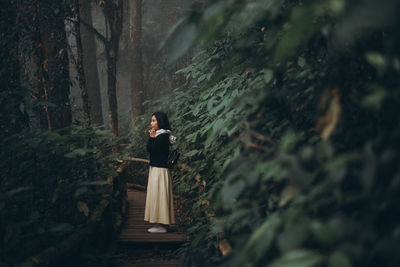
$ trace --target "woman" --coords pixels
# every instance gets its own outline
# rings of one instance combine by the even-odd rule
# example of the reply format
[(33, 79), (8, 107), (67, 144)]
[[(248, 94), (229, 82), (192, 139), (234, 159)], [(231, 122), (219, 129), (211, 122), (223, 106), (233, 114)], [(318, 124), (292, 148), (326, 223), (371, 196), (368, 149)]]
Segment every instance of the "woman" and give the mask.
[(150, 154), (149, 171), (145, 210), (144, 220), (155, 224), (155, 226), (149, 229), (148, 232), (155, 233), (163, 233), (168, 232), (164, 226), (175, 223), (171, 176), (167, 164), (169, 152), (169, 145), (175, 142), (175, 138), (171, 133), (171, 128), (167, 116), (164, 112), (158, 111), (152, 114), (150, 134), (147, 144), (147, 150)]

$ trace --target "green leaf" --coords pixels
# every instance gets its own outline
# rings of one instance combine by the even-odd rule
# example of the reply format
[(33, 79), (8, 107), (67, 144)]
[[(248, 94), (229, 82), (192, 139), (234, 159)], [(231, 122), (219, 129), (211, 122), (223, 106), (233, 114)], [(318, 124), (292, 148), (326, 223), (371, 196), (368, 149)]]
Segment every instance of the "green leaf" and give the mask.
[(316, 266), (323, 260), (322, 256), (314, 252), (306, 250), (294, 250), (284, 254), (283, 256), (273, 262), (270, 266), (271, 267), (311, 267)]
[(386, 99), (387, 95), (388, 95), (386, 90), (383, 88), (379, 86), (373, 85), (374, 86), (370, 86), (370, 87), (372, 91), (369, 95), (365, 96), (362, 100), (362, 105), (365, 107), (369, 108), (373, 108), (377, 109), (381, 107), (382, 102)]
[(290, 131), (286, 132), (284, 136), (283, 136), (279, 146), (280, 146), (280, 150), (285, 151), (289, 151), (293, 149), (296, 144), (297, 140), (296, 135), (293, 131)]
[(29, 190), (33, 189), (31, 188), (33, 187), (18, 187), (18, 188), (11, 190), (5, 193), (9, 196), (12, 196), (19, 193)]
[(257, 230), (253, 232), (244, 248), (247, 259), (253, 262), (257, 261), (263, 257), (267, 253), (270, 248), (275, 237), (278, 229), (281, 224), (281, 219), (276, 213), (268, 218), (261, 226), (257, 228)]
[(315, 24), (312, 23), (315, 16), (313, 12), (313, 8), (312, 5), (308, 5), (294, 8), (292, 12), (290, 20), (288, 29), (279, 42), (276, 47), (274, 55), (274, 62), (279, 63), (284, 61), (295, 53), (297, 47), (306, 42), (318, 28)]
[(301, 218), (296, 218), (296, 221), (291, 223), (286, 226), (284, 231), (279, 235), (278, 240), (278, 245), (280, 249), (282, 252), (286, 252), (299, 248), (307, 238), (308, 236), (308, 231), (309, 225), (308, 220)]
[(185, 137), (186, 140), (190, 142), (195, 142), (197, 138), (197, 134), (199, 133), (195, 132), (191, 134), (190, 134)]
[(264, 70), (264, 75), (263, 77), (266, 84), (267, 82), (267, 84), (272, 80), (273, 76), (273, 70), (269, 69), (265, 69), (267, 70)]
[(232, 182), (226, 181), (221, 191), (221, 194), (224, 207), (228, 209), (232, 206), (237, 199), (237, 198), (242, 191), (246, 185), (245, 181), (241, 180), (237, 180), (239, 181)]
[(217, 97), (215, 96), (211, 97), (207, 102), (207, 110), (210, 111), (213, 109), (214, 105), (214, 104), (218, 103)]
[(313, 222), (311, 225), (311, 229), (313, 234), (316, 239), (321, 245), (328, 246), (333, 245), (341, 236), (341, 229), (343, 228), (339, 221), (335, 220), (332, 220), (327, 223), (322, 223), (318, 221)]
[(342, 251), (338, 250), (339, 251), (335, 251), (332, 255), (331, 254), (328, 261), (329, 265), (329, 267), (350, 267), (352, 266), (349, 259), (346, 254)]
[(70, 224), (64, 223), (62, 224), (58, 224), (48, 229), (48, 231), (53, 232), (69, 232), (74, 230), (74, 226)]
[(213, 132), (218, 133), (219, 133), (224, 126), (225, 125), (225, 121), (222, 119), (218, 119), (213, 125)]
[(74, 196), (76, 198), (83, 194), (87, 192), (88, 188), (86, 187), (81, 187), (79, 188), (75, 191)]
[(204, 106), (203, 103), (198, 104), (194, 109), (193, 112), (194, 117), (195, 116), (197, 116), (200, 112)]
[(381, 54), (376, 52), (369, 52), (366, 54), (366, 58), (369, 63), (376, 68), (379, 72), (383, 72), (386, 68), (388, 64), (388, 62), (386, 58)]
[(185, 154), (186, 157), (191, 157), (196, 155), (200, 152), (197, 150), (193, 150), (191, 151), (190, 151), (186, 153)]
[(298, 60), (297, 64), (302, 68), (304, 68), (305, 64), (306, 66), (306, 61), (304, 57), (299, 57)]
[(231, 99), (227, 98), (223, 98), (225, 99), (218, 105), (210, 110), (209, 113), (212, 115), (216, 115), (221, 111), (227, 106), (228, 106), (228, 105), (230, 101), (229, 100)]
[(79, 148), (80, 149), (75, 149), (72, 151), (68, 153), (64, 154), (64, 157), (71, 158), (75, 158), (79, 156), (84, 156), (86, 154), (86, 150)]

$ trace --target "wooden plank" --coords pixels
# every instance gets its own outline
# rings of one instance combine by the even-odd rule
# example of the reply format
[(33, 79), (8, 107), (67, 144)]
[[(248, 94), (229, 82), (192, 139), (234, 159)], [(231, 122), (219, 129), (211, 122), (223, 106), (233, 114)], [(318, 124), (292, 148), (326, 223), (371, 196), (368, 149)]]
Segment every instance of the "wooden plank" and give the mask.
[(118, 239), (118, 243), (125, 245), (130, 245), (139, 244), (140, 246), (151, 245), (156, 245), (156, 246), (161, 244), (162, 245), (171, 245), (169, 244), (179, 245), (185, 243), (181, 240), (162, 240), (155, 242), (151, 240), (143, 238), (139, 239), (140, 238), (128, 239), (130, 238), (125, 238), (123, 239)]
[(144, 225), (150, 226), (153, 225), (148, 222), (141, 219), (135, 218), (137, 219), (130, 219), (125, 221), (124, 225), (137, 225), (135, 224)]
[(162, 243), (167, 244), (177, 244), (186, 242), (186, 240), (176, 239), (178, 240), (173, 239), (165, 240), (153, 240), (146, 238), (121, 238), (116, 240), (119, 243), (127, 243), (131, 244), (138, 243), (149, 243), (158, 244)]
[(120, 239), (129, 238), (145, 238), (153, 240), (166, 240), (170, 239), (177, 240), (185, 240), (185, 236), (180, 234), (170, 233), (148, 233), (142, 232), (144, 233), (127, 233), (119, 236)]
[(179, 238), (171, 238), (173, 237), (165, 238), (158, 238), (156, 237), (150, 238), (142, 236), (120, 236), (122, 237), (118, 238), (118, 242), (122, 242), (139, 243), (150, 243), (154, 244), (163, 243), (183, 243), (190, 240)]
[(171, 233), (144, 233), (146, 232), (140, 233), (131, 232), (129, 233), (125, 233), (122, 235), (120, 235), (120, 238), (146, 238), (154, 240), (156, 239), (159, 240), (171, 239), (178, 240), (184, 240), (184, 236), (182, 235)]
[(128, 189), (127, 194), (128, 204), (127, 215), (122, 227), (119, 237), (116, 241), (123, 243), (180, 243), (185, 242), (188, 240), (187, 236), (177, 231), (176, 226), (167, 227), (167, 231), (171, 231), (173, 232), (161, 233), (151, 233), (147, 232), (147, 229), (154, 225), (144, 220), (144, 213), (145, 205), (146, 193), (138, 190), (132, 189)]
[[(155, 243), (162, 242), (182, 242), (186, 241), (183, 237), (179, 236), (172, 237), (170, 236), (165, 236), (164, 238), (156, 236), (151, 237), (144, 235), (140, 235), (134, 236), (135, 235), (131, 236), (121, 236), (120, 235), (119, 240), (140, 240), (142, 243), (142, 240), (145, 240), (145, 242)], [(162, 235), (164, 234), (160, 234), (158, 235)]]
[(182, 265), (178, 260), (174, 259), (169, 260), (155, 259), (140, 259), (135, 262), (134, 266), (139, 267), (150, 267), (148, 266), (155, 267), (171, 267), (182, 266)]

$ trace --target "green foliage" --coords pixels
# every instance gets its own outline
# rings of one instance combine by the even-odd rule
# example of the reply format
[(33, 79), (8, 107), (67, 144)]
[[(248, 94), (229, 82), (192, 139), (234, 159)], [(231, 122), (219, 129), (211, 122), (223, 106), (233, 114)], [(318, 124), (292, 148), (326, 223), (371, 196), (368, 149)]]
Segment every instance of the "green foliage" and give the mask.
[[(400, 24), (394, 10), (400, 10), (397, 1), (389, 0), (379, 4), (369, 0), (357, 1), (334, 0), (316, 1), (214, 1), (200, 14), (190, 14), (170, 36), (186, 33), (185, 23), (197, 31), (197, 37), (189, 40), (201, 40), (210, 45), (195, 58), (193, 64), (177, 72), (186, 79), (186, 83), (171, 94), (151, 103), (157, 109), (165, 110), (170, 117), (184, 161), (193, 169), (184, 172), (182, 177), (175, 177), (174, 188), (182, 196), (187, 230), (193, 237), (192, 242), (181, 249), (182, 256), (188, 266), (376, 266), (380, 265), (397, 266), (400, 261), (397, 251), (400, 247), (398, 233), (399, 193), (399, 152), (395, 145), (400, 142), (399, 107), (399, 54), (396, 49), (400, 44), (397, 28)], [(175, 59), (190, 45), (179, 43), (178, 52), (172, 54)], [(174, 50), (174, 43), (167, 44), (170, 50)]]
[(78, 124), (52, 132), (24, 130), (18, 134), (8, 136), (2, 139), (0, 145), (0, 169), (2, 170), (0, 178), (0, 230), (0, 255), (1, 261), (10, 264), (22, 261), (36, 253), (60, 240), (68, 234), (85, 226), (88, 218), (102, 199), (111, 199), (110, 183), (105, 178), (117, 174), (110, 166), (116, 159), (117, 155), (112, 155), (111, 150), (116, 140), (110, 132), (97, 127), (86, 128)]

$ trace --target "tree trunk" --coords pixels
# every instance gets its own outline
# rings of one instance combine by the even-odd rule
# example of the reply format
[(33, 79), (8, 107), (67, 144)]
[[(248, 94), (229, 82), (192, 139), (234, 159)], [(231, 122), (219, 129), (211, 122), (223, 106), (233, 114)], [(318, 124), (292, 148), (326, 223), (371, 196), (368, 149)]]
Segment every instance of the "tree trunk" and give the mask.
[(115, 55), (112, 55), (113, 52), (108, 52), (107, 55), (107, 59), (108, 89), (107, 94), (108, 92), (109, 112), (109, 121), (110, 125), (109, 126), (111, 131), (114, 135), (118, 136), (118, 112), (117, 107), (116, 84), (116, 64), (117, 60)]
[[(96, 45), (93, 32), (88, 29), (85, 25), (80, 24), (80, 28), (82, 41), (83, 51), (83, 63), (85, 71), (87, 93), (90, 110), (90, 117), (92, 123), (96, 123), (103, 124), (102, 104), (101, 97), (99, 80), (98, 75), (96, 55)], [(90, 1), (83, 3), (80, 0), (80, 12), (81, 20), (90, 25), (92, 25), (91, 7)]]
[(141, 49), (142, 31), (142, 0), (133, 0), (129, 2), (130, 6), (130, 44), (132, 57), (131, 72), (131, 82), (132, 86), (131, 91), (131, 113), (132, 127), (134, 127), (133, 121), (137, 116), (142, 114), (143, 110), (142, 106), (143, 100), (143, 84), (142, 53)]
[(44, 94), (42, 97), (55, 105), (45, 106), (48, 130), (62, 128), (70, 125), (72, 121), (72, 117), (69, 96), (69, 88), (70, 84), (69, 75), (69, 64), (67, 50), (67, 40), (64, 21), (64, 8), (60, 2), (56, 1), (38, 1), (38, 14), (40, 37), (40, 43), (42, 56), (40, 64), (42, 71), (42, 85), (44, 89)]
[(111, 36), (109, 41), (106, 46), (107, 60), (108, 89), (109, 110), (110, 128), (111, 132), (118, 137), (118, 112), (117, 108), (116, 85), (116, 68), (118, 56), (119, 42), (120, 37), (122, 32), (122, 20), (123, 0), (116, 0), (114, 1), (105, 1), (103, 8), (103, 12), (105, 17), (107, 21), (111, 32)]
[(23, 15), (17, 5), (13, 2), (9, 1), (5, 1), (2, 6), (0, 13), (2, 19), (0, 22), (0, 32), (4, 33), (1, 40), (3, 45), (0, 49), (0, 57), (2, 60), (2, 64), (0, 67), (0, 82), (1, 86), (0, 91), (1, 94), (0, 99), (0, 139), (5, 135), (17, 133), (29, 126), (29, 118), (26, 112), (26, 104), (23, 97), (28, 93), (21, 85), (20, 76), (21, 72), (19, 58), (18, 54), (22, 53), (19, 48), (19, 39), (22, 34), (14, 35), (13, 23), (19, 24), (18, 20)]
[[(83, 62), (83, 49), (82, 45), (80, 27), (80, 23), (74, 25), (75, 35), (76, 41), (77, 53), (76, 66), (78, 74), (79, 87), (81, 91), (83, 109), (85, 124), (88, 127), (91, 123), (90, 113), (90, 109), (88, 101), (88, 94), (86, 84), (85, 72)], [(80, 21), (80, 15), (79, 0), (74, 0), (73, 5), (73, 12), (75, 21)]]
[[(34, 54), (36, 57), (37, 73), (37, 77), (38, 83), (36, 87), (36, 93), (35, 100), (47, 100), (45, 92), (49, 91), (47, 88), (49, 85), (47, 75), (45, 75), (45, 70), (44, 65), (45, 59), (42, 42), (40, 30), (41, 24), (41, 18), (42, 16), (40, 7), (38, 2), (34, 2), (30, 7), (33, 15), (32, 18), (32, 22), (33, 26), (31, 27), (32, 33), (32, 41), (34, 45)], [(46, 129), (51, 130), (51, 126), (50, 119), (49, 110), (47, 105), (43, 103), (42, 107), (35, 110), (37, 114), (39, 123), (38, 124), (41, 129)], [(29, 18), (27, 15), (26, 17), (28, 20)]]

